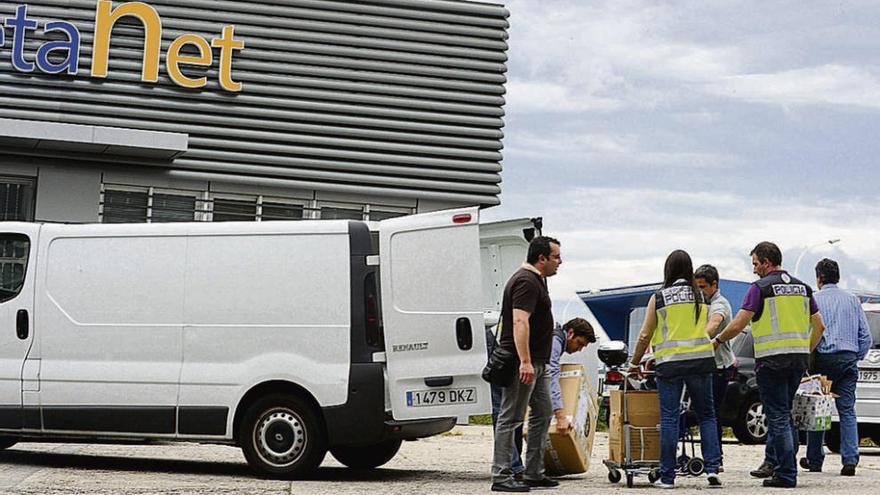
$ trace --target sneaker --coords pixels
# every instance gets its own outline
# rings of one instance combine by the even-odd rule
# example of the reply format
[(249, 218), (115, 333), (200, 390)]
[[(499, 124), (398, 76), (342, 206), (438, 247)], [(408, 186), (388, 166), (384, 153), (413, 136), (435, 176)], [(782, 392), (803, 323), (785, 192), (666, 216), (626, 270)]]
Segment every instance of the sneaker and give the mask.
[(773, 465), (765, 461), (756, 469), (750, 472), (750, 476), (757, 478), (769, 478), (773, 477), (775, 473), (774, 470)]
[(527, 484), (510, 479), (503, 482), (493, 483), (491, 487), (491, 491), (498, 492), (528, 492), (531, 490)]
[(847, 464), (845, 465), (844, 465), (840, 472), (841, 476), (855, 476), (856, 465), (851, 464)]
[(711, 488), (717, 488), (722, 486), (722, 483), (718, 475), (718, 474), (713, 473), (707, 475), (707, 479), (708, 483)]
[(673, 489), (676, 487), (675, 486), (674, 482), (667, 483), (662, 481), (660, 481), (655, 484), (656, 487), (663, 489)]
[(810, 472), (821, 472), (822, 470), (821, 466), (812, 465), (807, 458), (801, 458), (799, 462), (800, 467)]
[(560, 484), (559, 482), (548, 477), (544, 476), (541, 480), (525, 480), (525, 483), (528, 487), (541, 489), (542, 488), (557, 488)]
[(763, 481), (763, 487), (782, 488), (796, 488), (796, 482), (790, 482), (774, 476), (774, 477), (767, 479)]

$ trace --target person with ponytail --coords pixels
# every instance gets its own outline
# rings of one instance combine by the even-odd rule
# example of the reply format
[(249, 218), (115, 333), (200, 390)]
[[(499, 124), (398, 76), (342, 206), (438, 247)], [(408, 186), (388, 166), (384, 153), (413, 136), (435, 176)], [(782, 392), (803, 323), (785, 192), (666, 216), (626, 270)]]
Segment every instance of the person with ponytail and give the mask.
[(693, 265), (689, 254), (682, 250), (675, 250), (666, 258), (663, 285), (649, 300), (645, 317), (631, 361), (631, 371), (638, 372), (641, 359), (650, 346), (653, 352), (660, 405), (660, 474), (659, 487), (674, 488), (681, 399), (683, 389), (686, 384), (692, 406), (699, 420), (702, 453), (709, 485), (713, 487), (722, 486), (719, 476), (720, 452), (712, 392), (712, 375), (715, 369), (714, 348), (705, 330), (708, 312), (704, 295), (695, 283)]

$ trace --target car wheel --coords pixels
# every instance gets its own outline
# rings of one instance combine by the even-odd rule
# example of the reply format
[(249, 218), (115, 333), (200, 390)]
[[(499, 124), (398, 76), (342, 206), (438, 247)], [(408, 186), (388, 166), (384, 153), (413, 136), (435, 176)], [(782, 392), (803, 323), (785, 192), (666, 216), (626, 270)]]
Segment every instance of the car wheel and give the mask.
[(313, 407), (306, 401), (296, 396), (285, 394), (273, 394), (261, 398), (248, 408), (241, 422), (239, 434), (239, 443), (248, 462), (255, 471), (261, 475), (274, 478), (299, 478), (314, 472), (323, 460), (327, 451), (325, 434), (320, 420)]
[(736, 437), (741, 443), (748, 444), (758, 444), (766, 442), (768, 428), (765, 414), (763, 410), (763, 405), (757, 396), (751, 396), (744, 404), (739, 415), (732, 426), (733, 431)]
[(4, 450), (13, 446), (18, 443), (18, 438), (14, 437), (0, 437), (0, 450)]
[(839, 423), (832, 423), (831, 428), (825, 432), (824, 438), (825, 440), (825, 444), (831, 452), (839, 454), (840, 452), (840, 432)]
[(330, 449), (331, 454), (341, 463), (350, 468), (357, 469), (371, 469), (383, 465), (392, 459), (398, 452), (402, 444), (402, 440), (397, 439), (382, 442), (377, 444), (357, 447), (343, 446), (335, 447)]

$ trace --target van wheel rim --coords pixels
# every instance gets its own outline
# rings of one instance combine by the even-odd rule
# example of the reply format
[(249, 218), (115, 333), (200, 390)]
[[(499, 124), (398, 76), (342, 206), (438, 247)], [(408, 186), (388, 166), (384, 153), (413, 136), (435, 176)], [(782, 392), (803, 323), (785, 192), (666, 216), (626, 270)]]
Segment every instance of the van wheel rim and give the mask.
[(747, 413), (747, 426), (750, 433), (756, 438), (763, 438), (767, 432), (766, 418), (763, 412), (763, 406), (760, 402), (752, 404)]
[(275, 409), (264, 414), (257, 423), (255, 431), (255, 442), (258, 452), (265, 462), (275, 467), (286, 467), (297, 461), (301, 456), (307, 445), (307, 436), (302, 419), (295, 413), (288, 409)]

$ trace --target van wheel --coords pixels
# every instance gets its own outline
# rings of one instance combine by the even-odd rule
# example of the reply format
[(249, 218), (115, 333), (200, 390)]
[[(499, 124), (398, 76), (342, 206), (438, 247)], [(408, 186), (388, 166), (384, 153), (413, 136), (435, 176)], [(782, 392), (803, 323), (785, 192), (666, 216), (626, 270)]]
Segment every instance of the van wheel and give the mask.
[(18, 438), (14, 437), (0, 437), (0, 451), (11, 447), (18, 443)]
[(296, 396), (284, 394), (272, 394), (260, 399), (248, 408), (242, 419), (238, 438), (245, 457), (252, 468), (261, 475), (276, 478), (299, 478), (314, 472), (321, 463), (327, 452), (325, 435), (318, 416), (310, 404)]
[(334, 447), (330, 449), (331, 454), (341, 463), (350, 468), (357, 469), (370, 469), (378, 467), (387, 463), (396, 455), (402, 445), (402, 440), (397, 439), (395, 440), (388, 440), (377, 444), (357, 447), (345, 446)]

